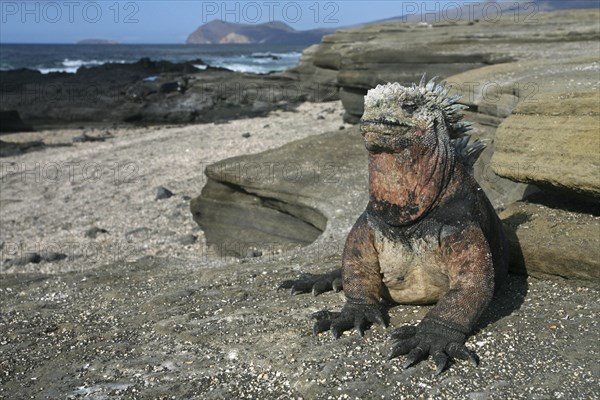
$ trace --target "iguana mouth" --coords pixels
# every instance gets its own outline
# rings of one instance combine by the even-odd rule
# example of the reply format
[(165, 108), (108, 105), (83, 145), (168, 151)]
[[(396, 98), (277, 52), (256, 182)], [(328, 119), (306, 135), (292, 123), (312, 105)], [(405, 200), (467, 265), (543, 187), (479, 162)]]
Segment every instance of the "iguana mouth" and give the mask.
[(417, 126), (412, 123), (405, 120), (390, 119), (388, 118), (381, 117), (375, 119), (361, 120), (361, 125), (374, 125), (398, 127), (412, 127)]
[(365, 136), (367, 132), (379, 135), (405, 135), (411, 130), (417, 127), (417, 125), (411, 122), (404, 120), (377, 118), (378, 119), (361, 120), (360, 127), (361, 133)]

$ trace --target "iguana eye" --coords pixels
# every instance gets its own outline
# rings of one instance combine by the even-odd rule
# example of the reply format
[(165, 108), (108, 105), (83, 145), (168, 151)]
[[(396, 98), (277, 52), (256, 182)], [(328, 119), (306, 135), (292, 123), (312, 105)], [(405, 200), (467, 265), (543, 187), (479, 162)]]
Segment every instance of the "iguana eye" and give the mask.
[(418, 108), (417, 105), (408, 103), (409, 104), (404, 104), (402, 105), (402, 109), (408, 113), (413, 114), (417, 109)]

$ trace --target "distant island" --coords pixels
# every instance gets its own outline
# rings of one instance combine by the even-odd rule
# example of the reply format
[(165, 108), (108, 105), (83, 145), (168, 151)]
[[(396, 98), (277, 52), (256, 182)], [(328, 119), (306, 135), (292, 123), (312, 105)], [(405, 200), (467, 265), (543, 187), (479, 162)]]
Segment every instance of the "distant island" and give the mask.
[(119, 44), (119, 42), (117, 41), (105, 39), (84, 39), (79, 41), (75, 44), (97, 45), (110, 45)]
[(228, 44), (232, 43), (239, 44), (278, 44), (309, 45), (319, 43), (324, 35), (333, 33), (336, 29), (316, 29), (301, 31), (296, 30), (284, 23), (277, 21), (260, 24), (246, 24), (230, 23), (219, 20), (215, 20), (202, 25), (189, 35), (186, 42), (188, 44)]

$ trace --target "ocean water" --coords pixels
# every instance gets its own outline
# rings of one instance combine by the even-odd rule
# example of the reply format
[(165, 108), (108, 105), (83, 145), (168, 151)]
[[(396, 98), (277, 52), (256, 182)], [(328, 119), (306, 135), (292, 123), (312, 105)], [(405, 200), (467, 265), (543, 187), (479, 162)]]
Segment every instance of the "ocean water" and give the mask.
[[(220, 45), (88, 45), (0, 44), (0, 70), (9, 70), (24, 68), (38, 70), (43, 73), (60, 72), (75, 73), (80, 67), (96, 66), (108, 63), (130, 63), (138, 61), (140, 58), (147, 57), (155, 61), (163, 60), (177, 63), (201, 59), (207, 65), (229, 69), (234, 71), (261, 74), (286, 70), (295, 66), (299, 61), (303, 47), (298, 45), (269, 45), (265, 44), (249, 45), (230, 44)], [(198, 64), (199, 70), (204, 68)]]

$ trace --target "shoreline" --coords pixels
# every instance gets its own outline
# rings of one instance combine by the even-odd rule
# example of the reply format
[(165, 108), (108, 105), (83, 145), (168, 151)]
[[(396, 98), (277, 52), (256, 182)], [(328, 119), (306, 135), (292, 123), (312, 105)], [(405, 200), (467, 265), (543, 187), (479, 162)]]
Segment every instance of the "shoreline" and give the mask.
[(274, 110), (292, 108), (303, 102), (337, 100), (337, 87), (322, 85), (298, 73), (295, 68), (281, 73), (257, 74), (242, 73), (208, 66), (203, 71), (196, 67), (203, 61), (176, 63), (143, 58), (132, 64), (109, 64), (88, 68), (81, 68), (76, 74), (60, 73), (44, 74), (30, 70), (20, 70), (9, 72), (0, 72), (0, 78), (6, 83), (2, 88), (2, 111), (0, 115), (0, 134), (23, 130), (23, 126), (33, 128), (94, 126), (101, 127), (113, 125), (153, 126), (160, 125), (186, 125), (192, 123), (223, 122), (233, 119), (265, 115)]
[[(286, 71), (298, 65), (302, 52), (311, 45), (280, 45), (256, 43), (252, 44), (186, 44), (182, 43), (170, 44), (68, 44), (0, 43), (4, 53), (1, 63), (0, 73), (8, 73), (19, 71), (39, 72), (45, 75), (56, 73), (76, 74), (81, 68), (92, 68), (105, 66), (111, 64), (130, 65), (138, 63), (142, 59), (146, 58), (154, 62), (166, 62), (174, 64), (194, 63), (215, 68), (222, 68), (228, 71), (261, 75)], [(24, 51), (42, 53), (34, 58), (23, 55)], [(199, 71), (204, 69), (198, 66)]]

